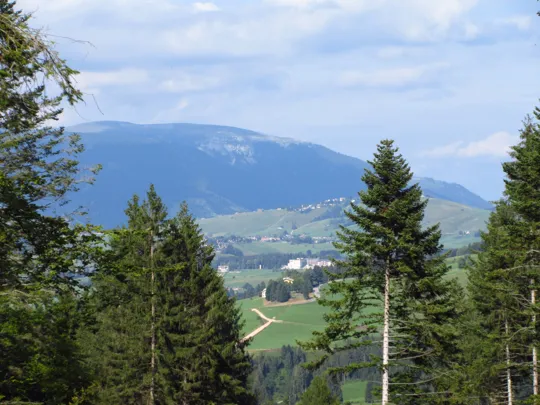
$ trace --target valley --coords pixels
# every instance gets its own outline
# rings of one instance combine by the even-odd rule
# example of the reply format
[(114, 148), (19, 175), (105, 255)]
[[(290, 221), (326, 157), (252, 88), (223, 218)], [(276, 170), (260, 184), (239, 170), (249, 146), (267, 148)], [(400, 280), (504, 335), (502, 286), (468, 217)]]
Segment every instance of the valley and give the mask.
[[(235, 256), (252, 256), (273, 254), (322, 255), (336, 255), (334, 244), (337, 240), (336, 234), (342, 226), (350, 228), (354, 227), (344, 212), (355, 199), (340, 197), (319, 203), (302, 205), (298, 207), (280, 208), (245, 212), (200, 219), (199, 223), (208, 240), (215, 246), (220, 264), (232, 262)], [(426, 228), (439, 223), (442, 235), (441, 242), (445, 249), (454, 249), (480, 241), (480, 231), (484, 231), (491, 211), (436, 198), (429, 198), (423, 224)]]
[[(244, 336), (249, 334), (268, 321), (259, 316), (255, 310), (259, 311), (269, 318), (277, 320), (255, 336), (249, 347), (250, 352), (273, 351), (278, 350), (285, 345), (295, 345), (297, 340), (307, 340), (311, 337), (311, 333), (316, 330), (323, 330), (325, 323), (323, 316), (326, 310), (316, 302), (305, 302), (301, 300), (297, 302), (272, 305), (260, 297), (255, 297), (239, 300), (238, 305), (242, 313), (242, 317), (245, 322), (243, 329)], [(229, 287), (254, 280), (267, 283), (272, 279), (276, 280), (283, 277), (283, 273), (279, 271), (270, 271), (250, 270), (237, 272), (234, 280), (227, 274), (225, 278), (225, 286)], [(466, 288), (467, 278), (467, 273), (465, 269), (459, 267), (458, 263), (466, 257), (460, 256), (447, 259), (446, 264), (451, 268), (446, 277), (457, 279), (460, 285)], [(474, 259), (474, 254), (469, 256)]]

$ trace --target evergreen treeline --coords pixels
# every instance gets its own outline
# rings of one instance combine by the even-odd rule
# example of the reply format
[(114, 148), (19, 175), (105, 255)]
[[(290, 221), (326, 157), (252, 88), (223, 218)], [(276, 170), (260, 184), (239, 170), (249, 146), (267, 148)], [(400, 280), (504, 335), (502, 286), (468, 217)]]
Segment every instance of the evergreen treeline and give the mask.
[[(41, 33), (28, 27), (29, 16), (17, 10), (13, 1), (0, 0), (0, 404), (151, 404), (255, 404), (247, 382), (252, 365), (242, 338), (240, 313), (234, 299), (228, 297), (221, 278), (211, 266), (214, 255), (185, 204), (176, 216), (169, 218), (166, 208), (152, 186), (142, 202), (137, 195), (126, 205), (126, 227), (109, 232), (90, 226), (73, 225), (70, 216), (53, 214), (65, 211), (70, 193), (76, 192), (81, 181), (93, 181), (79, 169), (77, 157), (84, 149), (78, 136), (65, 134), (63, 128), (51, 128), (46, 123), (56, 120), (62, 112), (61, 103), (77, 103), (82, 95), (73, 85), (76, 72), (68, 67)], [(60, 92), (58, 97), (49, 97), (45, 84), (54, 82)], [(83, 277), (90, 277), (90, 289), (77, 281)]]
[(282, 280), (273, 281), (275, 280), (269, 280), (266, 290), (266, 298), (268, 301), (281, 302), (287, 302), (291, 297), (290, 291), (291, 289), (289, 285)]
[(382, 141), (362, 180), (368, 185), (359, 195), (362, 205), (352, 204), (346, 215), (359, 227), (355, 229), (342, 227), (336, 247), (347, 257), (340, 264), (345, 271), (342, 275), (329, 274), (328, 294), (318, 302), (328, 308), (326, 330), (314, 333), (312, 341), (301, 343), (304, 348), (326, 353), (308, 365), (313, 369), (326, 364), (331, 355), (365, 345), (380, 348), (382, 355), (372, 355), (368, 360), (330, 369), (330, 373), (338, 374), (352, 370), (376, 367), (383, 371), (379, 384), (370, 384), (370, 396), (383, 404), (495, 404), (540, 403), (538, 373), (538, 313), (537, 292), (540, 275), (540, 109), (536, 108), (534, 115), (525, 121), (519, 145), (512, 147), (511, 160), (503, 165), (506, 186), (504, 196), (496, 205), (480, 244), (469, 248), (478, 248), (478, 258), (461, 263), (460, 267), (468, 267), (469, 282), (465, 292), (448, 274), (449, 269), (443, 261), (454, 252), (442, 253), (438, 225), (423, 230), (421, 223), (426, 205), (418, 185), (408, 186), (413, 173), (391, 140)]
[(368, 381), (375, 380), (380, 376), (380, 372), (375, 368), (367, 368), (360, 370), (353, 370), (334, 377), (327, 376), (326, 371), (338, 367), (344, 367), (353, 362), (362, 362), (368, 360), (370, 355), (378, 354), (377, 348), (362, 347), (334, 354), (320, 370), (314, 371), (308, 370), (302, 366), (307, 361), (307, 353), (297, 347), (283, 346), (278, 354), (261, 354), (254, 357), (254, 368), (252, 379), (254, 391), (260, 404), (276, 404), (283, 400), (285, 404), (295, 405), (301, 400), (300, 405), (315, 403), (325, 404), (325, 402), (307, 402), (310, 396), (303, 398), (303, 393), (313, 384), (317, 384), (314, 380), (322, 376), (324, 384), (318, 383), (317, 391), (327, 391), (319, 385), (328, 386), (328, 397), (333, 397), (339, 400), (342, 396), (340, 385), (344, 382), (351, 380), (357, 380)]
[(210, 265), (213, 259), (213, 249), (206, 244), (200, 230), (184, 203), (175, 218), (167, 219), (167, 211), (152, 186), (142, 203), (135, 195), (127, 207), (128, 226), (115, 232), (111, 236), (108, 266), (94, 276), (94, 287), (89, 294), (91, 313), (87, 327), (82, 330), (81, 342), (87, 350), (89, 368), (93, 371), (95, 398), (92, 403), (221, 404), (252, 404), (252, 397), (247, 388), (247, 380), (251, 367), (250, 359), (245, 351), (245, 343), (241, 343), (241, 330), (240, 314), (234, 299), (228, 298), (222, 279)]

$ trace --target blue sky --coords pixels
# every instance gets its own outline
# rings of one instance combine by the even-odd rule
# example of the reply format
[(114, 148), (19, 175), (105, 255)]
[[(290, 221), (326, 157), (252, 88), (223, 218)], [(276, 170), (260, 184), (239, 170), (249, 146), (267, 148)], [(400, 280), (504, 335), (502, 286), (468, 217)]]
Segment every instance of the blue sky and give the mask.
[[(230, 125), (322, 144), (337, 151), (368, 160), (380, 138), (394, 138), (418, 175), (461, 183), (489, 200), (499, 198), (503, 186), (501, 166), (510, 145), (516, 142), (523, 118), (540, 102), (540, 17), (535, 16), (540, 4), (533, 0), (222, 0), (196, 2), (178, 0), (18, 0), (19, 7), (35, 13), (34, 25), (45, 27), (71, 65), (82, 72), (77, 82), (86, 93), (86, 104), (65, 111), (61, 122), (66, 125), (95, 120), (118, 120), (142, 123), (187, 122)], [(92, 45), (71, 41), (66, 38), (89, 41)]]

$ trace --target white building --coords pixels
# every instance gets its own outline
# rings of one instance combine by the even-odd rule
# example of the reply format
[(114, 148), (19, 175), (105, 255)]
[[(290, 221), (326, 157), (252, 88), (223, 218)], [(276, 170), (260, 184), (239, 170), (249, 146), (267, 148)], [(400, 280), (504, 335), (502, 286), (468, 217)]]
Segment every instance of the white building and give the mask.
[(222, 265), (218, 266), (218, 272), (221, 273), (227, 273), (229, 270), (229, 266), (227, 265)]
[(286, 268), (289, 269), (299, 270), (304, 268), (307, 264), (307, 260), (303, 258), (296, 258), (298, 259), (289, 260), (289, 262)]
[(261, 293), (261, 297), (265, 299), (266, 297), (266, 293), (267, 289), (265, 288), (264, 288)]

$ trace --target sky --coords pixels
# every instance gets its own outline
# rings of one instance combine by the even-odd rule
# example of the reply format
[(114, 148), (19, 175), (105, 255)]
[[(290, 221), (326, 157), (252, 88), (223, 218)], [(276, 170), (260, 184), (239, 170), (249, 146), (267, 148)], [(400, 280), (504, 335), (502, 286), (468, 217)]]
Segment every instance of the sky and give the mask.
[(393, 138), (417, 175), (460, 183), (490, 201), (500, 198), (504, 186), (501, 162), (508, 158), (509, 146), (517, 142), (524, 118), (540, 103), (540, 17), (536, 16), (540, 3), (534, 0), (224, 0), (194, 2), (180, 0), (18, 0), (18, 7), (34, 13), (33, 25), (49, 34), (68, 63), (82, 73), (76, 78), (87, 102), (63, 113), (62, 126), (97, 120), (114, 120), (148, 124), (178, 122), (229, 125), (321, 144), (342, 153), (369, 161), (380, 139)]

